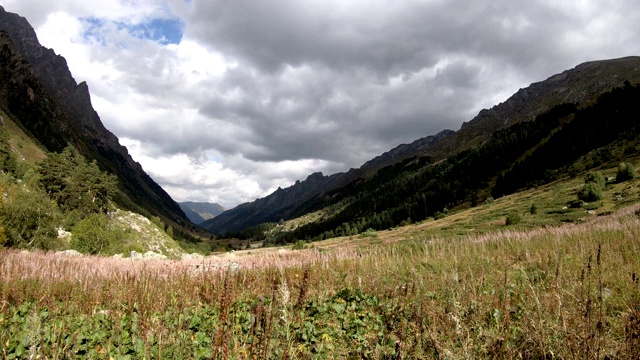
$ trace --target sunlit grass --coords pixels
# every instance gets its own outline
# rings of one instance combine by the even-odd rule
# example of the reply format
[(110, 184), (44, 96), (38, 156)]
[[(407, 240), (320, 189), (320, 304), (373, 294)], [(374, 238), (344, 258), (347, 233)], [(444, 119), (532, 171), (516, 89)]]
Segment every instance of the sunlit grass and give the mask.
[[(606, 185), (603, 201), (580, 208), (563, 208), (574, 199), (584, 179), (575, 178), (501, 198), (490, 204), (452, 212), (447, 217), (365, 236), (353, 236), (314, 243), (302, 250), (278, 249), (254, 249), (199, 259), (176, 261), (141, 261), (95, 257), (70, 258), (43, 252), (4, 251), (0, 253), (0, 341), (4, 357), (97, 358), (130, 356), (134, 358), (227, 358), (232, 359), (293, 358), (637, 358), (640, 353), (640, 225), (638, 205), (627, 205), (638, 201), (637, 181)], [(517, 225), (505, 226), (505, 215), (516, 212), (522, 219)], [(536, 203), (536, 214), (530, 214), (531, 203)]]
[(290, 358), (340, 358), (348, 355), (378, 358), (394, 354), (409, 357), (558, 357), (631, 356), (637, 344), (630, 332), (636, 331), (639, 301), (638, 276), (640, 272), (640, 222), (632, 206), (607, 217), (595, 217), (580, 224), (569, 224), (558, 227), (499, 231), (475, 236), (429, 238), (392, 244), (266, 253), (201, 260), (206, 266), (231, 261), (243, 264), (237, 272), (225, 272), (226, 267), (196, 267), (199, 261), (185, 262), (159, 261), (142, 262), (95, 257), (69, 258), (40, 253), (4, 251), (0, 257), (1, 340), (7, 350), (52, 357), (122, 355), (137, 357), (210, 357), (249, 358), (252, 353), (280, 359), (286, 351)]

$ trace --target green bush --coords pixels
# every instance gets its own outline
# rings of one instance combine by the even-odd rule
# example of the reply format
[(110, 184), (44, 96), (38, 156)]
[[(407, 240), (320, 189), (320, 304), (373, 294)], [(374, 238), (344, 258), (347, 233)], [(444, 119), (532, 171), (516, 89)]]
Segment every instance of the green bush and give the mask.
[(625, 162), (626, 163), (622, 163), (618, 166), (618, 170), (616, 176), (616, 182), (622, 182), (634, 179), (637, 175), (636, 171), (634, 167), (631, 163)]
[(292, 246), (292, 250), (301, 250), (306, 248), (306, 244), (303, 240), (299, 240)]
[(583, 201), (587, 202), (591, 202), (599, 200), (602, 198), (602, 187), (592, 182), (590, 182), (585, 184), (578, 194), (578, 198)]
[(374, 238), (378, 236), (376, 230), (372, 229), (373, 228), (369, 228), (364, 232), (363, 232), (360, 234), (360, 238), (368, 238), (366, 237)]
[(59, 248), (60, 244), (57, 238), (57, 227), (61, 215), (55, 203), (52, 202), (44, 192), (38, 189), (29, 189), (19, 186), (9, 186), (4, 189), (5, 196), (1, 203), (0, 210), (0, 221), (4, 227), (6, 236), (5, 245), (9, 247), (28, 248), (38, 248), (46, 250), (53, 250)]
[(507, 215), (506, 220), (506, 224), (507, 226), (514, 225), (520, 222), (521, 220), (521, 216), (516, 213), (511, 213)]
[(593, 183), (601, 187), (602, 189), (606, 185), (606, 181), (604, 176), (599, 172), (591, 172), (590, 174), (589, 172), (585, 178), (585, 184), (588, 183)]
[(113, 229), (109, 219), (105, 214), (99, 213), (94, 213), (79, 222), (73, 227), (72, 236), (70, 247), (82, 253), (95, 254), (109, 254), (119, 252), (121, 247), (120, 242), (120, 238), (124, 236), (123, 232)]

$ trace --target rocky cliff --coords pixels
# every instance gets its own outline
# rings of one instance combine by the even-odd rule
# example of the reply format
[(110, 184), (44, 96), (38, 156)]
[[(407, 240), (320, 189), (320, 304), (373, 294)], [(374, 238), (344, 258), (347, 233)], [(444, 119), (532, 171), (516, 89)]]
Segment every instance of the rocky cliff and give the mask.
[[(97, 161), (101, 168), (118, 176), (121, 189), (129, 199), (119, 199), (130, 204), (134, 203), (151, 214), (160, 216), (180, 226), (192, 226), (176, 202), (156, 183), (145, 173), (140, 164), (133, 160), (124, 146), (120, 145), (116, 136), (104, 127), (98, 115), (92, 107), (88, 85), (84, 82), (77, 84), (70, 71), (64, 58), (53, 51), (40, 45), (35, 32), (26, 19), (16, 14), (6, 12), (0, 5), (0, 30), (4, 32), (3, 54), (21, 65), (19, 81), (3, 85), (15, 87), (5, 91), (6, 105), (32, 134), (39, 141), (50, 151), (59, 151), (68, 144), (73, 144), (85, 157)], [(6, 66), (3, 70), (5, 77), (12, 77), (9, 73), (16, 70)]]

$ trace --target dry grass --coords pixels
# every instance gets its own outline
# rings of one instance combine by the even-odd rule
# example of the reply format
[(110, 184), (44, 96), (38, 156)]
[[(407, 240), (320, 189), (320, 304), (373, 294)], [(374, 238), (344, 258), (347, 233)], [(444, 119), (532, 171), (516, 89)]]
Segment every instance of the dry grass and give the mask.
[[(469, 236), (435, 237), (389, 244), (384, 234), (376, 241), (352, 239), (347, 247), (325, 242), (324, 250), (280, 251), (272, 250), (185, 261), (138, 261), (93, 257), (70, 258), (37, 252), (4, 251), (0, 255), (0, 342), (8, 345), (16, 334), (31, 334), (34, 339), (24, 350), (50, 357), (121, 355), (122, 348), (135, 358), (151, 357), (284, 358), (417, 358), (434, 357), (457, 358), (633, 358), (639, 353), (640, 295), (637, 278), (640, 273), (640, 223), (634, 206), (604, 217), (594, 217), (586, 222), (549, 228), (508, 230)], [(104, 333), (97, 343), (70, 341), (66, 349), (52, 347), (52, 342), (103, 327)], [(58, 338), (45, 331), (49, 323), (59, 326)], [(131, 347), (118, 336), (125, 329), (133, 340)], [(238, 272), (224, 271), (229, 263), (241, 264)], [(34, 321), (45, 309), (47, 320)], [(87, 329), (79, 324), (89, 321), (95, 328)]]

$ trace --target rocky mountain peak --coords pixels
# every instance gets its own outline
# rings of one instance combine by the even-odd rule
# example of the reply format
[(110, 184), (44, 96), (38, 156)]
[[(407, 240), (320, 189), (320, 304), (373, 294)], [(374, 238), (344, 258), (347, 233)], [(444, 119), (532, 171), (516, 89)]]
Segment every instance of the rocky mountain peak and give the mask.
[(116, 136), (104, 127), (99, 116), (93, 108), (88, 84), (84, 82), (78, 84), (72, 75), (64, 58), (53, 51), (40, 45), (35, 31), (24, 17), (6, 11), (0, 5), (0, 29), (8, 34), (18, 53), (29, 64), (36, 79), (30, 82), (40, 84), (41, 88), (42, 98), (39, 110), (31, 113), (30, 117), (37, 116), (37, 119), (21, 119), (38, 140), (51, 151), (59, 151), (67, 144), (72, 144), (86, 157), (92, 160), (96, 160), (102, 169), (113, 173), (118, 176), (122, 189), (134, 202), (153, 214), (160, 215), (180, 226), (190, 226), (189, 222), (177, 203), (145, 173), (141, 166), (131, 158), (126, 148), (120, 144)]

